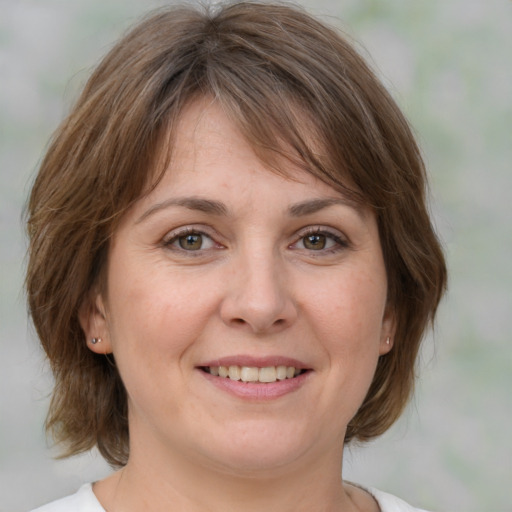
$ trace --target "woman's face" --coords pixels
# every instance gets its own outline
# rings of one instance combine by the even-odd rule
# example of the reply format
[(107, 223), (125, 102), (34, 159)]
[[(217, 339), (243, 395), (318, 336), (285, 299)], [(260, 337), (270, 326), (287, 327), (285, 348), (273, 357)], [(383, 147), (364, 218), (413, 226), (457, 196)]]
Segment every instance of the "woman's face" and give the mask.
[(269, 172), (217, 105), (198, 101), (188, 108), (181, 119), (171, 166), (159, 185), (128, 212), (113, 238), (108, 261), (107, 295), (98, 295), (92, 312), (80, 318), (89, 338), (101, 336), (104, 342), (89, 347), (96, 352), (112, 352), (128, 394), (131, 457), (167, 456), (230, 471), (265, 471), (341, 454), (345, 429), (365, 397), (380, 355), (391, 349), (385, 340), (392, 335), (392, 319), (386, 308), (387, 279), (374, 213), (352, 203), (340, 193), (307, 173), (289, 166), (285, 170), (294, 180)]

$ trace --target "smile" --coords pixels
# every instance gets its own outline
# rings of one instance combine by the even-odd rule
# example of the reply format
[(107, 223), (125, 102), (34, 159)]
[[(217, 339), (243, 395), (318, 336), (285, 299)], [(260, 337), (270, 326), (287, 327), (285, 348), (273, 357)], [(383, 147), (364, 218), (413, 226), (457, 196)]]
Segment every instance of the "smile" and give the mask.
[(206, 366), (200, 368), (205, 372), (213, 376), (238, 381), (256, 383), (271, 383), (288, 379), (292, 379), (302, 374), (305, 370), (300, 369), (292, 366), (287, 366), (281, 365), (277, 366), (257, 367), (232, 365), (228, 366)]

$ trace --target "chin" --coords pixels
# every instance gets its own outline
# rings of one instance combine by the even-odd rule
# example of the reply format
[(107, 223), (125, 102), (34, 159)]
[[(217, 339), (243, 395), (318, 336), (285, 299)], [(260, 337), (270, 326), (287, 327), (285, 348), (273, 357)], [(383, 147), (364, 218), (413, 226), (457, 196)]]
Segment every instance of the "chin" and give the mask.
[(296, 426), (290, 430), (289, 425), (280, 425), (273, 422), (263, 424), (259, 420), (238, 425), (233, 429), (226, 430), (227, 435), (217, 439), (214, 445), (215, 451), (207, 450), (210, 460), (215, 460), (219, 466), (228, 472), (240, 475), (242, 473), (249, 477), (252, 473), (255, 476), (264, 471), (267, 475), (270, 471), (288, 467), (304, 457), (311, 451), (315, 444), (315, 435), (309, 435)]
[(292, 466), (300, 459), (300, 454), (297, 450), (283, 451), (267, 450), (261, 449), (244, 453), (232, 451), (219, 454), (215, 454), (217, 462), (215, 465), (221, 472), (245, 478), (255, 478), (263, 476), (268, 477), (276, 477), (282, 469), (283, 471)]

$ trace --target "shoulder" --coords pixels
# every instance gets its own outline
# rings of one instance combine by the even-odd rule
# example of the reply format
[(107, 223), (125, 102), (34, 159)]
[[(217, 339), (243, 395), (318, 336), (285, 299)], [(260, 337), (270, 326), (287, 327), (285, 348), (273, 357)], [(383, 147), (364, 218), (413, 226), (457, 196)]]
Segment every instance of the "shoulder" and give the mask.
[(30, 512), (105, 512), (93, 492), (91, 484), (85, 484), (74, 494), (58, 500), (33, 510)]
[(397, 497), (382, 491), (376, 489), (370, 488), (365, 488), (375, 499), (379, 505), (381, 512), (427, 512), (427, 511), (413, 507), (404, 501)]

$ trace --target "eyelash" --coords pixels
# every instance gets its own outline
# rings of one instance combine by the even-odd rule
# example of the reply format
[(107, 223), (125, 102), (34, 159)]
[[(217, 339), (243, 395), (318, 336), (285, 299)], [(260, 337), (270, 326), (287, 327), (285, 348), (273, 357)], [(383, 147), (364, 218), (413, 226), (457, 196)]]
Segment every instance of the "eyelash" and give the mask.
[(304, 248), (301, 250), (305, 250), (313, 255), (317, 256), (318, 255), (313, 253), (319, 253), (318, 256), (326, 253), (331, 254), (344, 250), (350, 247), (348, 240), (328, 230), (321, 228), (313, 228), (300, 233), (300, 236), (297, 241), (292, 244), (291, 243), (291, 247), (297, 244), (302, 241), (308, 237), (317, 236), (323, 236), (333, 241), (335, 245), (333, 247), (316, 250)]
[(202, 247), (196, 250), (188, 250), (182, 247), (175, 246), (176, 242), (178, 244), (180, 239), (192, 235), (201, 236), (204, 242), (205, 237), (211, 241), (212, 245), (217, 246), (216, 248), (223, 248), (223, 246), (214, 240), (212, 236), (209, 235), (202, 230), (190, 227), (186, 227), (176, 232), (171, 233), (169, 237), (166, 237), (163, 241), (163, 247), (179, 252), (185, 253), (190, 256), (197, 256), (201, 255), (204, 251), (210, 248), (203, 249)]
[[(337, 253), (350, 247), (349, 240), (323, 228), (312, 228), (300, 233), (296, 241), (288, 246), (290, 248), (305, 251), (311, 255), (318, 256)], [(225, 247), (223, 245), (215, 241), (213, 237), (203, 231), (203, 230), (191, 227), (187, 227), (170, 234), (170, 236), (163, 240), (162, 244), (165, 248), (191, 256), (199, 256), (210, 249), (215, 248), (220, 249)], [(205, 239), (210, 240), (212, 247), (201, 247), (195, 250), (190, 250), (174, 244), (179, 244), (179, 240), (190, 235), (201, 236), (203, 244)], [(334, 246), (325, 248), (323, 247), (317, 250), (304, 247), (300, 248), (296, 247), (301, 241), (304, 245), (304, 240), (308, 237), (314, 236), (322, 236), (331, 241), (334, 242)]]

